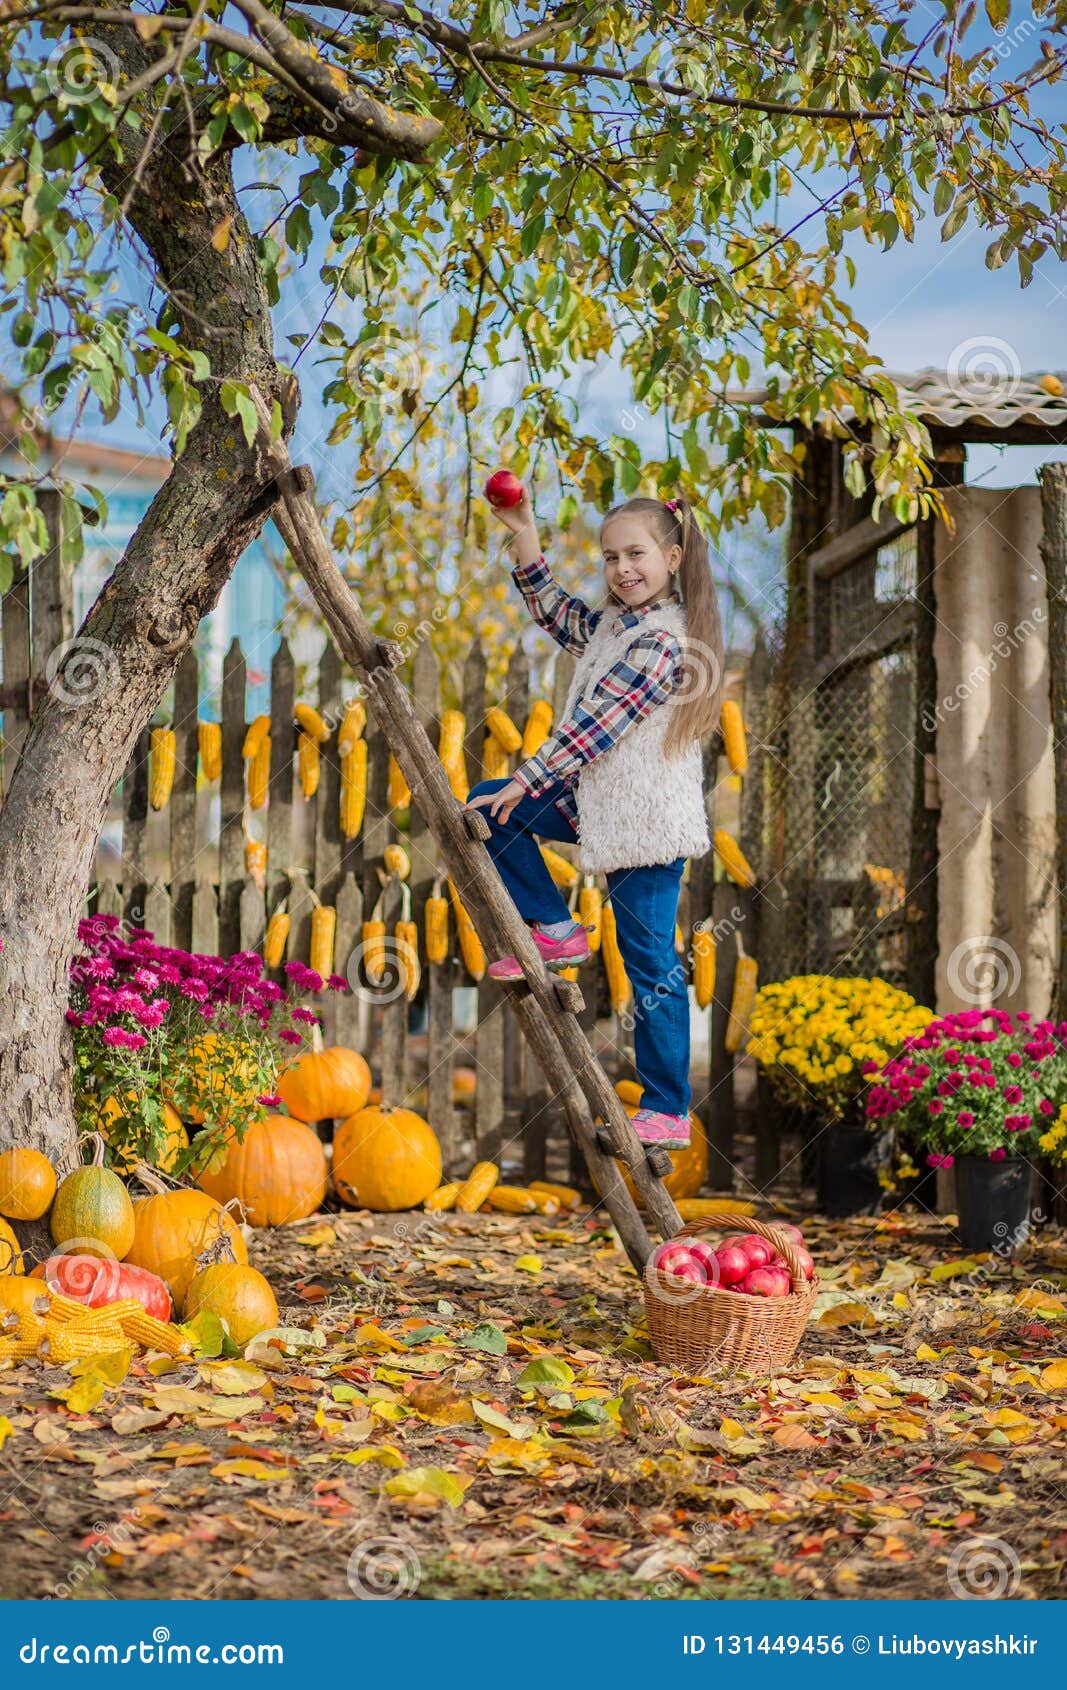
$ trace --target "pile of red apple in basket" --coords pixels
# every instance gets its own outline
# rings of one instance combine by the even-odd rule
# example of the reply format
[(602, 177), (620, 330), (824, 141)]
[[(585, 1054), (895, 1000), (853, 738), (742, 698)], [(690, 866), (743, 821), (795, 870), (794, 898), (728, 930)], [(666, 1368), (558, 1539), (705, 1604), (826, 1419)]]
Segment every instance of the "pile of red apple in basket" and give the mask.
[[(702, 1239), (675, 1238), (659, 1246), (652, 1256), (652, 1266), (673, 1279), (762, 1298), (782, 1298), (790, 1295), (792, 1284), (791, 1274), (784, 1257), (764, 1237), (751, 1233), (728, 1235), (717, 1247)], [(814, 1272), (813, 1259), (804, 1246), (802, 1231), (795, 1226), (783, 1224), (775, 1229), (790, 1239), (806, 1279), (811, 1279)]]

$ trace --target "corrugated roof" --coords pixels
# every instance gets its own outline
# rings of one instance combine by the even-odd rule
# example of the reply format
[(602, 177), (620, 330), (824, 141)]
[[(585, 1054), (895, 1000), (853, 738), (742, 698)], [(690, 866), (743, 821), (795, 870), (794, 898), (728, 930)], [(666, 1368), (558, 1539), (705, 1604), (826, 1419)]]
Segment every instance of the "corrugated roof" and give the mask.
[[(928, 367), (915, 372), (886, 371), (897, 386), (908, 409), (916, 411), (925, 425), (946, 428), (977, 426), (1006, 432), (1016, 425), (1062, 429), (1067, 423), (1067, 371), (1020, 374), (1011, 369), (1006, 344), (986, 340), (961, 346), (959, 367), (945, 370)], [(730, 394), (731, 400), (757, 406), (772, 396), (767, 388)], [(994, 368), (982, 368), (982, 353)], [(841, 416), (851, 415), (851, 409), (844, 409)]]

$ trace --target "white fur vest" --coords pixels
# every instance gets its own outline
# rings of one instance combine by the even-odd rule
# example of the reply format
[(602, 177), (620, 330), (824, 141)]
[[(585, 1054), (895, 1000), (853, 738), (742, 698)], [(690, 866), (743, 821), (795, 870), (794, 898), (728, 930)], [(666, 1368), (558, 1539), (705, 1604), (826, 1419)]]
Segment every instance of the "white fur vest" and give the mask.
[[(579, 855), (583, 868), (591, 872), (668, 863), (680, 857), (701, 856), (710, 848), (700, 745), (696, 740), (675, 756), (666, 757), (663, 742), (673, 713), (669, 705), (660, 705), (627, 730), (617, 743), (586, 765), (576, 780), (579, 827)], [(629, 646), (645, 631), (665, 631), (684, 642), (686, 622), (683, 607), (674, 600), (649, 610), (637, 625), (619, 626), (621, 611), (609, 605), (578, 659), (564, 711), (567, 716), (587, 689), (624, 657)]]

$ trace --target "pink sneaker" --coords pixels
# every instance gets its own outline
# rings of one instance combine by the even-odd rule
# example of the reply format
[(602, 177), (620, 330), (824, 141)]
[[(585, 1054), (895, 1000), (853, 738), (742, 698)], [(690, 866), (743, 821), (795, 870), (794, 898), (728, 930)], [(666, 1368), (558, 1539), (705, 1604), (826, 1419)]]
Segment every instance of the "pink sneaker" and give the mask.
[(682, 1149), (690, 1147), (690, 1119), (640, 1108), (632, 1118), (632, 1124), (639, 1141), (645, 1146), (671, 1149)]
[[(587, 932), (579, 924), (567, 938), (555, 939), (545, 936), (535, 922), (531, 928), (531, 936), (548, 969), (556, 971), (583, 963), (590, 955)], [(493, 980), (513, 981), (524, 978), (524, 972), (516, 957), (510, 955), (489, 964), (487, 972)]]

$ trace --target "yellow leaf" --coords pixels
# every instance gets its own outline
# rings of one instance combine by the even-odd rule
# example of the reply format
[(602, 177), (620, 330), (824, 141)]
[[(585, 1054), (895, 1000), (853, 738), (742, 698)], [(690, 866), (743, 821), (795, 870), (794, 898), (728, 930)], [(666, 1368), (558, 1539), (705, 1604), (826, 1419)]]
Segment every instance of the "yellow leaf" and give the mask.
[(210, 239), (212, 247), (216, 252), (221, 253), (227, 249), (229, 242), (232, 225), (232, 216), (226, 214), (213, 229)]
[(721, 1423), (719, 1429), (720, 1434), (726, 1438), (733, 1439), (746, 1435), (746, 1429), (742, 1424), (731, 1418), (724, 1418)]
[(1041, 1383), (1045, 1390), (1056, 1390), (1067, 1389), (1067, 1359), (1061, 1359), (1050, 1364), (1043, 1370), (1040, 1377)]
[(836, 1304), (823, 1310), (814, 1323), (822, 1327), (837, 1328), (856, 1326), (865, 1328), (874, 1327), (877, 1323), (871, 1310), (864, 1304), (854, 1301)]
[(238, 1396), (257, 1391), (268, 1383), (267, 1375), (254, 1365), (240, 1360), (230, 1362), (201, 1364), (198, 1371), (202, 1380), (211, 1386), (215, 1391), (228, 1396)]
[(465, 1491), (472, 1481), (471, 1475), (452, 1473), (438, 1467), (410, 1468), (386, 1481), (384, 1488), (389, 1495), (437, 1499), (445, 1501), (450, 1507), (458, 1507), (462, 1503)]
[(350, 1341), (359, 1349), (378, 1349), (406, 1353), (407, 1347), (400, 1341), (384, 1331), (374, 1323), (369, 1322), (361, 1326), (353, 1333)]
[(210, 1469), (212, 1476), (224, 1479), (231, 1476), (245, 1477), (265, 1482), (277, 1482), (290, 1476), (285, 1467), (274, 1466), (249, 1458), (239, 1458), (223, 1462)]
[(10, 1420), (6, 1415), (0, 1415), (0, 1449), (1, 1451), (7, 1439), (15, 1433), (15, 1429)]
[(936, 1361), (940, 1359), (942, 1352), (938, 1351), (923, 1342), (916, 1351), (916, 1359), (923, 1361)]
[(535, 1275), (542, 1273), (543, 1263), (539, 1256), (532, 1254), (526, 1254), (516, 1259), (515, 1267)]
[(70, 1370), (73, 1377), (91, 1375), (104, 1381), (106, 1385), (116, 1386), (121, 1385), (127, 1376), (132, 1360), (132, 1348), (126, 1347), (120, 1349), (104, 1352), (98, 1352), (79, 1359), (71, 1365)]
[(929, 1277), (931, 1281), (939, 1282), (974, 1273), (977, 1269), (978, 1264), (969, 1258), (961, 1261), (948, 1262), (939, 1264), (930, 1271)]
[(310, 1232), (295, 1237), (295, 1243), (316, 1247), (323, 1247), (336, 1242), (337, 1236), (335, 1229), (328, 1224), (324, 1223), (312, 1228)]
[(63, 1402), (70, 1412), (78, 1414), (90, 1412), (101, 1402), (107, 1388), (104, 1379), (91, 1375), (86, 1375), (66, 1389), (49, 1393), (55, 1398)]
[(344, 1453), (336, 1458), (349, 1464), (356, 1465), (369, 1461), (377, 1461), (386, 1466), (393, 1468), (403, 1468), (405, 1459), (394, 1446), (384, 1444)]

